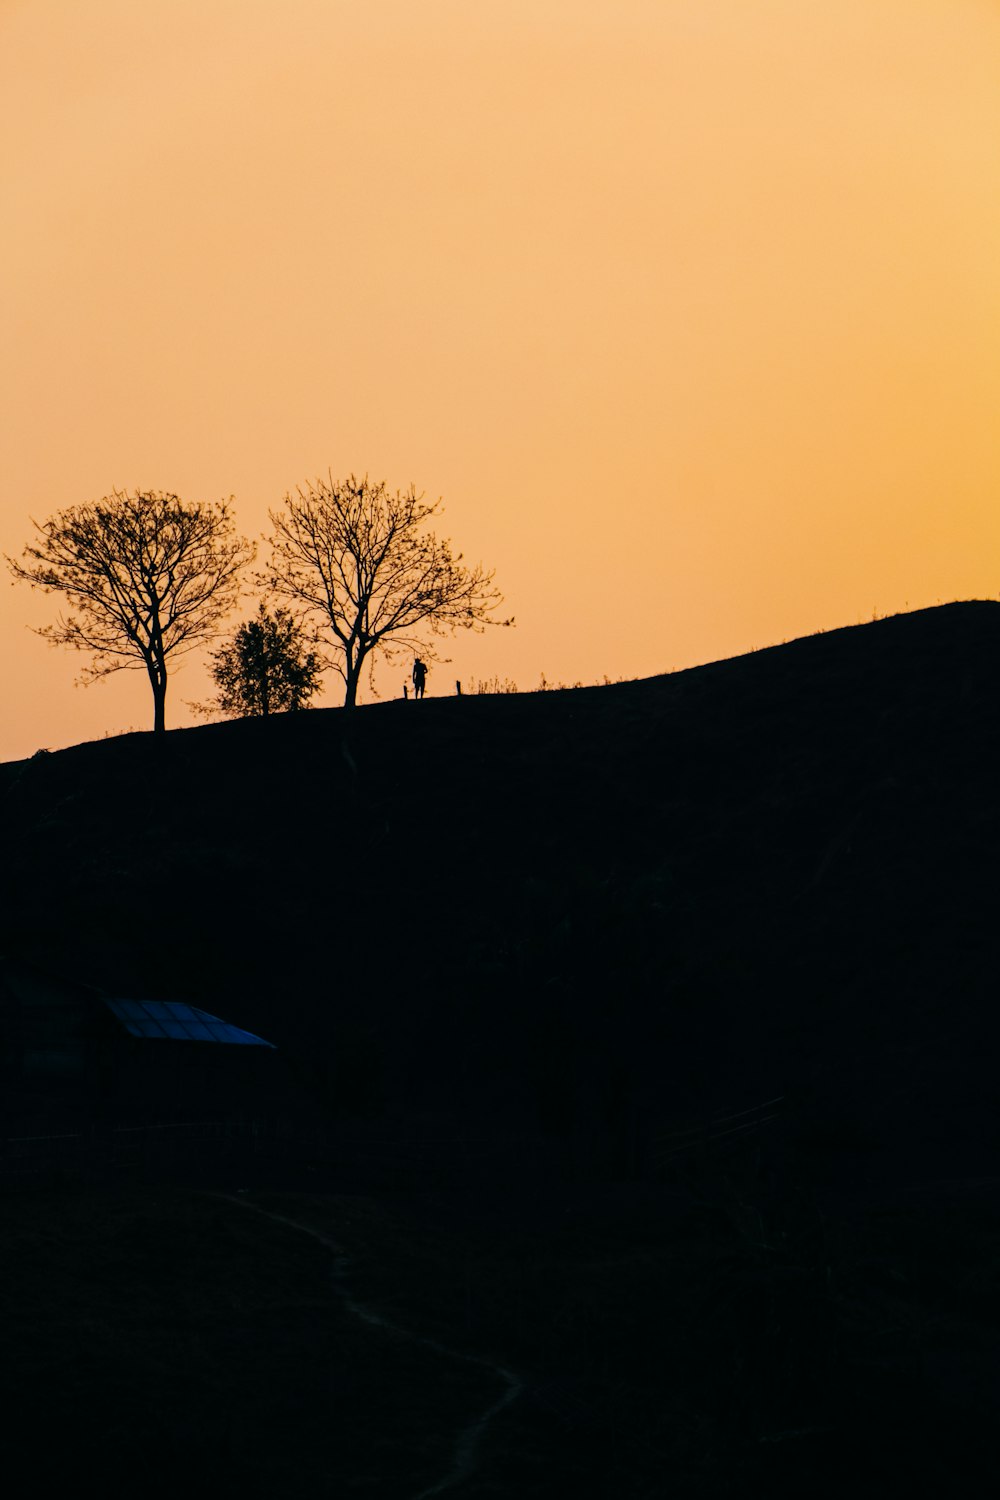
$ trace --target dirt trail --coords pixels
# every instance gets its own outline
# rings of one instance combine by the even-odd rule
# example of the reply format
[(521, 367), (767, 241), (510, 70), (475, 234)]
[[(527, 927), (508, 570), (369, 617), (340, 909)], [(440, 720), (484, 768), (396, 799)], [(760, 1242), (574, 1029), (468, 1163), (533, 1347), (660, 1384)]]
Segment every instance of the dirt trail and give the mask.
[(410, 1500), (424, 1500), (447, 1491), (468, 1478), (476, 1470), (479, 1444), (489, 1423), (522, 1393), (524, 1385), (519, 1376), (508, 1368), (489, 1359), (446, 1346), (437, 1340), (416, 1333), (381, 1315), (357, 1300), (348, 1289), (344, 1280), (349, 1262), (341, 1247), (334, 1240), (310, 1224), (264, 1208), (241, 1196), (214, 1192), (212, 1196), (286, 1226), (315, 1240), (330, 1252), (334, 1259), (333, 1274), (335, 1289), (344, 1306), (351, 1314), (367, 1324), (392, 1332), (412, 1343), (438, 1354), (494, 1373), (505, 1387), (501, 1395), (473, 1421), (461, 1428), (454, 1443), (450, 1468), (442, 1477), (413, 1495)]

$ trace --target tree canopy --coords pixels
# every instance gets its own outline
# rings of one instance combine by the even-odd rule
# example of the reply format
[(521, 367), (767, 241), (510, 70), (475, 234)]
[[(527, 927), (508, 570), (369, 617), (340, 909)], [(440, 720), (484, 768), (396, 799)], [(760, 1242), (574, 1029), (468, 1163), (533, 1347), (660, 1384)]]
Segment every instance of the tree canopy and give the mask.
[(264, 573), (269, 588), (322, 624), (333, 648), (333, 665), (345, 684), (345, 706), (354, 706), (362, 670), (380, 655), (390, 659), (401, 651), (416, 651), (429, 660), (439, 659), (430, 638), (461, 629), (480, 631), (491, 625), (510, 625), (514, 621), (494, 617), (502, 599), (491, 570), (464, 565), (461, 553), (453, 554), (450, 543), (424, 528), (440, 511), (440, 501), (428, 504), (413, 488), (392, 494), (384, 483), (350, 477), (336, 482), (331, 475), (285, 497), (285, 510), (270, 513), (274, 530), (270, 568)]
[(36, 527), (38, 540), (24, 549), (22, 562), (6, 559), (13, 576), (47, 592), (63, 592), (74, 612), (38, 630), (48, 641), (91, 653), (93, 662), (80, 674), (85, 683), (125, 669), (146, 670), (154, 699), (154, 731), (164, 732), (168, 666), (172, 659), (210, 640), (239, 597), (239, 572), (254, 556), (255, 548), (236, 533), (228, 502), (186, 504), (175, 493), (115, 490), (99, 501), (63, 509)]
[(301, 626), (290, 611), (278, 607), (272, 614), (262, 600), (255, 617), (243, 623), (223, 647), (212, 654), (212, 676), (217, 688), (216, 706), (232, 717), (262, 716), (301, 709), (318, 689), (323, 663), (318, 653), (308, 650)]

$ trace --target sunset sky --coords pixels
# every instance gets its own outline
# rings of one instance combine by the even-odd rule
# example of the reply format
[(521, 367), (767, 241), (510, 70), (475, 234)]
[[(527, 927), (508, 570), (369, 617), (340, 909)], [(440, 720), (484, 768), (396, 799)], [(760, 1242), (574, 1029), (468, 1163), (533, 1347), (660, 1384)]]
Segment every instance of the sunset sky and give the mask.
[[(452, 691), (455, 677), (512, 677), (520, 686), (652, 675), (903, 608), (1000, 594), (1000, 0), (86, 0), (0, 0), (0, 413), (0, 551), (19, 556), (36, 520), (119, 487), (172, 490), (189, 500), (232, 497), (243, 531), (257, 537), (286, 491), (318, 474), (359, 472), (444, 499), (443, 530), (470, 559), (492, 565), (518, 628), (459, 639), (427, 690)], [(2, 575), (0, 641), (4, 685), (0, 759), (152, 724), (149, 688), (141, 673), (75, 689), (82, 658), (31, 635), (59, 606)], [(171, 679), (168, 727), (193, 722), (185, 703), (209, 694), (202, 657)], [(378, 680), (385, 694), (399, 693), (402, 668)]]

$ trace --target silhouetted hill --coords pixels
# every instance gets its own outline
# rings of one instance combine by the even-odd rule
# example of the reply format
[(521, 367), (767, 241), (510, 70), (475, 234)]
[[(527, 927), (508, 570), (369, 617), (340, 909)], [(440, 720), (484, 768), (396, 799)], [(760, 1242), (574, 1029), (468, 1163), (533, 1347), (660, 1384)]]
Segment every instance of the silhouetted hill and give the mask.
[(109, 740), (2, 766), (3, 948), (124, 992), (187, 998), (283, 1045), (327, 1102), (343, 1113), (445, 1108), (484, 1113), (594, 1138), (594, 1159), (612, 1162), (627, 1133), (676, 1116), (788, 1094), (803, 1137), (875, 1173), (983, 1163), (998, 1144), (995, 1107), (998, 799), (1000, 605), (972, 601), (835, 631), (682, 673), (614, 686), (524, 695), (400, 702), (220, 725)]

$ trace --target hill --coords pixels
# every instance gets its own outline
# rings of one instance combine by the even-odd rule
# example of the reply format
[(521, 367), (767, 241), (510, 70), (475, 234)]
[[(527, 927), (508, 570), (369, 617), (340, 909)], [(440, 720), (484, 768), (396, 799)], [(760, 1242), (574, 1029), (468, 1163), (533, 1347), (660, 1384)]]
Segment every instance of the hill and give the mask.
[(797, 1106), (802, 1129), (852, 1142), (850, 1161), (898, 1171), (900, 1151), (974, 1165), (992, 1151), (997, 946), (992, 877), (1000, 811), (996, 789), (1000, 606), (972, 601), (872, 622), (665, 677), (598, 688), (375, 705), (352, 713), (330, 710), (102, 741), (0, 767), (4, 832), (2, 947), (127, 993), (186, 998), (272, 1039), (299, 1060), (308, 1086), (341, 1116), (443, 1110), (520, 1123), (579, 1139), (604, 1167), (624, 1163), (628, 1142), (660, 1121), (786, 1096)]
[[(277, 1042), (328, 1122), (319, 1147), (302, 1137), (255, 1161), (256, 1178), (200, 1148), (197, 1179), (225, 1196), (124, 1176), (93, 1186), (2, 1183), (11, 1462), (46, 1487), (82, 1470), (112, 1490), (145, 1452), (161, 1452), (150, 1492), (172, 1493), (196, 1471), (255, 1493), (313, 1494), (317, 1482), (389, 1497), (448, 1485), (456, 1495), (702, 1496), (890, 1494), (901, 1488), (993, 1493), (990, 1435), (1000, 1372), (998, 1252), (994, 875), (1000, 606), (970, 602), (881, 621), (646, 682), (525, 696), (395, 703), (101, 742), (0, 767), (4, 849), (0, 949), (124, 994), (187, 999)], [(742, 1112), (717, 1142), (678, 1129), (782, 1097), (759, 1131)], [(50, 1443), (52, 1402), (66, 1406), (70, 1443)], [(449, 1141), (473, 1153), (449, 1179), (443, 1154)]]

